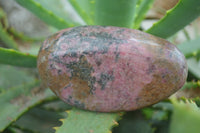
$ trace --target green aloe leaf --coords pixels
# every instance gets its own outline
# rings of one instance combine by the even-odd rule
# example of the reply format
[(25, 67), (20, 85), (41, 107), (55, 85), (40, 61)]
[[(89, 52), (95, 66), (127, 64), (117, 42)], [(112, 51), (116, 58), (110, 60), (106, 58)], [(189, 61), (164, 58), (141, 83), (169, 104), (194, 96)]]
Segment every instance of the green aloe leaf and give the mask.
[(123, 119), (119, 121), (119, 126), (114, 128), (113, 129), (113, 133), (153, 133), (153, 131), (149, 121), (142, 115), (141, 110), (136, 111), (128, 112), (123, 116)]
[[(87, 15), (92, 21), (94, 21), (95, 11), (95, 6), (96, 0), (69, 0), (70, 2), (77, 12), (79, 12), (78, 10), (86, 12), (84, 14), (86, 13)], [(77, 7), (74, 5), (75, 3), (77, 6)], [(80, 13), (78, 14), (82, 15)], [(95, 22), (91, 22), (93, 23)], [(79, 8), (81, 9), (78, 9)]]
[(45, 39), (43, 37), (39, 38), (41, 37), (34, 38), (36, 37), (30, 37), (21, 32), (19, 32), (15, 29), (11, 27), (11, 28), (8, 29), (8, 32), (14, 36), (14, 38), (19, 39), (20, 41), (31, 42), (42, 41)]
[(176, 6), (167, 12), (165, 16), (151, 27), (151, 28), (146, 31), (149, 33), (163, 38), (167, 38), (171, 36), (183, 28), (197, 18), (200, 14), (200, 1), (198, 0), (180, 0)]
[(76, 109), (71, 109), (73, 110), (70, 110), (67, 118), (63, 120), (61, 120), (63, 123), (61, 127), (56, 127), (56, 133), (62, 133), (66, 132), (73, 133), (109, 133), (112, 127), (118, 125), (117, 121), (120, 117), (123, 114), (121, 113), (103, 113), (93, 112)]
[(0, 48), (0, 63), (2, 64), (6, 64), (15, 66), (26, 67), (34, 68), (36, 67), (37, 57), (35, 56), (24, 53), (19, 52), (12, 49), (10, 49)]
[(0, 8), (0, 16), (1, 24), (3, 24), (3, 27), (6, 29), (9, 27), (7, 18), (6, 14), (3, 10), (3, 9)]
[(0, 132), (1, 132), (10, 124), (15, 121), (24, 113), (29, 109), (34, 106), (40, 103), (44, 100), (48, 98), (50, 98), (54, 96), (52, 92), (48, 89), (43, 89), (39, 88), (39, 82), (35, 82), (30, 84), (22, 85), (22, 86), (10, 89), (9, 90), (5, 92), (0, 94), (0, 106), (1, 104), (0, 113)]
[(198, 39), (188, 41), (178, 45), (179, 50), (186, 56), (186, 58), (192, 57), (194, 58), (187, 59), (188, 68), (190, 72), (194, 74), (196, 77), (200, 79), (200, 68), (199, 64), (196, 60), (195, 58), (198, 58), (198, 51), (200, 51), (200, 47), (199, 42), (200, 44), (200, 38), (196, 38)]
[[(65, 29), (63, 28), (73, 27), (78, 25), (80, 25), (76, 23), (71, 21), (70, 19), (66, 18), (65, 19), (56, 14), (50, 10), (46, 8), (39, 3), (39, 1), (36, 2), (35, 0), (16, 0), (19, 4), (26, 8), (37, 16), (46, 23), (55, 27), (59, 29)], [(50, 5), (53, 6), (55, 5)], [(44, 0), (43, 2), (45, 2)]]
[(190, 101), (183, 102), (179, 102), (174, 99), (175, 100), (172, 100), (174, 108), (174, 109), (170, 126), (170, 133), (199, 133), (200, 129), (200, 111), (196, 104), (194, 102)]
[[(60, 113), (60, 112), (58, 113), (51, 110), (52, 111), (49, 111), (37, 106), (30, 110), (26, 113), (21, 116), (16, 122), (12, 123), (11, 127), (18, 127), (22, 129), (26, 129), (33, 132), (30, 133), (54, 133), (55, 132), (53, 128), (51, 127), (54, 127), (62, 124), (60, 123), (62, 122), (58, 121), (58, 120), (64, 117), (66, 117), (65, 112)], [(25, 130), (23, 133), (27, 133)], [(27, 132), (29, 133), (31, 132)]]
[(1, 87), (4, 91), (10, 89), (8, 88), (14, 87), (19, 85), (24, 84), (31, 82), (33, 82), (35, 80), (34, 76), (27, 72), (30, 72), (29, 68), (27, 71), (27, 69), (25, 70), (21, 68), (17, 67), (15, 67), (7, 65), (2, 65), (1, 63), (0, 68), (0, 89)]
[(195, 56), (198, 51), (200, 51), (200, 44), (199, 46), (200, 42), (200, 38), (196, 38), (198, 39), (188, 41), (183, 43), (179, 45), (178, 46), (179, 50), (186, 56), (186, 59), (188, 57)]
[(191, 59), (187, 59), (188, 69), (193, 75), (199, 79), (200, 79), (200, 65), (198, 61), (194, 58), (189, 58)]
[(142, 21), (145, 17), (146, 14), (151, 7), (152, 7), (154, 0), (139, 0), (137, 5), (136, 14), (134, 22), (134, 26), (133, 27), (134, 29), (138, 29), (139, 28)]
[(13, 39), (7, 32), (6, 28), (8, 27), (8, 24), (5, 12), (0, 8), (0, 22), (1, 20), (0, 27), (0, 40), (2, 40), (7, 47), (10, 48), (18, 50), (18, 48), (17, 44)]
[(63, 0), (33, 0), (36, 2), (40, 4), (41, 4), (41, 6), (54, 14), (59, 17), (64, 19), (66, 22), (71, 23), (75, 23), (79, 24), (80, 23), (76, 20), (74, 18), (73, 14), (70, 14), (70, 9), (68, 9), (68, 5), (69, 3), (67, 2), (68, 0), (67, 1)]
[(7, 48), (11, 48), (17, 50), (18, 50), (18, 48), (17, 44), (14, 40), (13, 37), (8, 34), (6, 28), (5, 30), (0, 22), (0, 40), (2, 40), (4, 42), (5, 46), (9, 47)]
[(13, 39), (7, 32), (6, 29), (3, 28), (0, 22), (0, 38), (5, 44), (8, 48), (12, 48), (13, 49), (18, 50), (18, 48), (17, 44)]
[(131, 28), (133, 24), (134, 19), (135, 9), (137, 2), (137, 0), (96, 0), (95, 5), (96, 10), (95, 13), (95, 24), (100, 25), (108, 25), (122, 27), (126, 27)]
[[(87, 25), (91, 25), (94, 24), (92, 17), (93, 15), (94, 17), (94, 5), (95, 1), (93, 0), (69, 0), (69, 1), (76, 11), (87, 24)], [(93, 8), (93, 12), (92, 10)]]

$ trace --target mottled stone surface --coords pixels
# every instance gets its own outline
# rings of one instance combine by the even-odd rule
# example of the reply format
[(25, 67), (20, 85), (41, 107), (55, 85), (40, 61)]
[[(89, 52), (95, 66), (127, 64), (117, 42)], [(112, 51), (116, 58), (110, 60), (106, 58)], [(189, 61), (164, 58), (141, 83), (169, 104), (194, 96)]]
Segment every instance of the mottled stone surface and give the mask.
[(83, 109), (103, 112), (126, 111), (138, 109), (155, 103), (166, 98), (183, 86), (187, 76), (187, 65), (184, 57), (176, 47), (167, 41), (140, 31), (117, 27), (87, 26), (82, 26), (63, 30), (48, 38), (41, 47), (38, 57), (38, 67), (41, 78), (51, 89), (57, 96), (67, 103)]

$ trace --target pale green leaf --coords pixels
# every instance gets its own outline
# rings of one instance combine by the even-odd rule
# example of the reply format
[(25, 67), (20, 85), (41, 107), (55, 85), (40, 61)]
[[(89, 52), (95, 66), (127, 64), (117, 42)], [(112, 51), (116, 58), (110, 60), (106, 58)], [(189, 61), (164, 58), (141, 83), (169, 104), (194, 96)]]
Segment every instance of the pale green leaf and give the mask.
[[(92, 17), (93, 16), (92, 13), (93, 11), (94, 13), (94, 10), (92, 11), (92, 7), (94, 7), (94, 2), (96, 1), (92, 0), (69, 0), (69, 1), (76, 11), (80, 16), (87, 24), (87, 25), (91, 25), (94, 24)], [(89, 11), (89, 12), (87, 11), (88, 9)]]
[(122, 27), (126, 27), (131, 28), (133, 25), (135, 11), (136, 3), (137, 5), (137, 0), (96, 0), (95, 7), (96, 11), (95, 12), (95, 24), (100, 25), (108, 25)]
[(140, 1), (140, 0), (137, 2), (140, 4), (137, 4), (137, 10), (135, 11), (137, 11), (135, 15), (134, 26), (133, 27), (134, 29), (138, 29), (139, 28), (142, 21), (145, 17), (145, 16), (148, 11), (152, 6), (154, 2), (154, 0), (144, 0)]
[(103, 113), (93, 112), (76, 109), (75, 108), (71, 110), (70, 110), (67, 118), (63, 120), (61, 120), (63, 123), (61, 127), (54, 128), (56, 129), (56, 133), (65, 133), (63, 132), (70, 133), (109, 133), (112, 127), (116, 125), (118, 125), (117, 121), (120, 117), (123, 114), (119, 113)]
[(28, 74), (29, 69), (24, 70), (24, 69), (17, 67), (15, 67), (7, 65), (0, 65), (0, 88), (5, 89), (3, 90), (7, 90), (9, 88), (14, 87), (19, 85), (28, 83), (29, 82), (33, 82), (35, 80), (34, 76), (29, 73)]
[[(85, 12), (89, 17), (90, 19), (91, 17), (92, 21), (94, 21), (95, 11), (95, 6), (96, 0), (68, 0), (71, 1), (69, 2), (74, 1), (79, 7), (75, 7), (74, 5), (74, 7), (77, 12), (80, 12), (77, 10), (79, 10), (82, 9), (81, 10)], [(78, 8), (80, 7), (80, 8), (80, 9), (77, 9)]]
[[(19, 4), (26, 8), (37, 16), (46, 23), (55, 27), (59, 29), (64, 29), (69, 27), (73, 27), (78, 25), (80, 25), (76, 23), (71, 21), (71, 19), (69, 19), (65, 18), (65, 19), (56, 14), (50, 10), (46, 8), (39, 3), (34, 0), (16, 0)], [(40, 2), (44, 2), (46, 1), (42, 1)], [(55, 5), (50, 5), (53, 6)], [(54, 2), (56, 2), (55, 0)], [(48, 1), (49, 3), (49, 0)]]
[(188, 69), (191, 73), (199, 79), (200, 79), (200, 63), (194, 58), (189, 58), (191, 59), (187, 59)]
[(196, 38), (198, 39), (188, 41), (178, 45), (179, 50), (187, 57), (195, 56), (195, 52), (196, 54), (199, 50), (200, 52), (200, 38)]
[(170, 133), (199, 133), (200, 129), (200, 111), (196, 104), (195, 103), (191, 101), (192, 102), (186, 101), (185, 103), (181, 101), (179, 102), (174, 99), (175, 100), (172, 100), (174, 108), (173, 114), (171, 120), (170, 129)]
[(173, 8), (168, 11), (167, 12), (165, 16), (151, 27), (151, 28), (146, 31), (149, 33), (163, 38), (167, 38), (173, 35), (177, 32), (182, 29), (187, 25), (197, 18), (200, 14), (200, 0), (179, 0), (178, 4)]
[(194, 56), (195, 58), (193, 58), (187, 59), (188, 68), (191, 73), (195, 76), (200, 79), (200, 65), (197, 60), (195, 60), (197, 54), (198, 52), (199, 50), (200, 52), (200, 38), (196, 38), (198, 39), (188, 41), (178, 45), (179, 50), (186, 56), (186, 58), (192, 57)]

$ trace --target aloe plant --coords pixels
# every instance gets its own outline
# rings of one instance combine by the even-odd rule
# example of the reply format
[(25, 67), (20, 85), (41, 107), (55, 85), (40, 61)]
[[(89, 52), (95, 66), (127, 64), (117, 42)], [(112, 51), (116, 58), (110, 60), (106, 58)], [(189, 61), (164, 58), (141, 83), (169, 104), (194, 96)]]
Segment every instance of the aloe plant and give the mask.
[[(172, 100), (165, 100), (155, 105), (131, 112), (103, 113), (86, 111), (74, 108), (66, 104), (61, 103), (57, 104), (58, 100), (49, 89), (46, 88), (39, 80), (36, 68), (37, 60), (36, 56), (22, 51), (19, 47), (24, 47), (18, 42), (25, 42), (31, 45), (35, 45), (36, 41), (41, 41), (41, 39), (36, 40), (32, 38), (16, 32), (15, 29), (9, 27), (9, 23), (7, 21), (5, 12), (0, 8), (0, 40), (4, 45), (0, 49), (0, 107), (0, 132), (54, 132), (61, 133), (65, 132), (74, 133), (107, 133), (111, 132), (116, 133), (139, 133), (144, 132), (161, 133), (165, 132), (174, 133), (186, 133), (190, 132), (194, 133), (198, 133), (200, 120), (199, 107), (200, 103), (199, 96), (195, 97), (178, 99), (174, 96)], [(83, 25), (83, 21), (85, 25), (109, 25), (128, 28), (141, 29), (141, 22), (145, 20), (145, 15), (152, 6), (154, 0), (71, 0), (68, 1), (82, 20), (81, 22), (74, 21), (67, 12), (63, 10), (64, 6), (60, 0), (51, 0), (47, 1), (41, 0), (15, 0), (17, 3), (31, 12), (50, 27), (56, 28), (56, 30)], [(151, 27), (145, 32), (167, 39), (175, 36), (178, 31), (182, 30), (200, 15), (200, 0), (179, 0), (179, 2)], [(199, 93), (200, 85), (199, 81), (200, 77), (200, 69), (199, 65), (200, 51), (200, 37), (197, 35), (196, 39), (187, 41), (177, 46), (183, 53), (186, 57), (188, 62), (189, 73), (187, 82), (181, 90), (185, 93), (190, 92)], [(44, 116), (48, 113), (52, 114), (45, 119), (56, 119), (57, 123), (54, 125), (49, 124), (45, 126), (51, 129), (45, 129), (41, 126), (37, 126), (37, 129), (32, 126), (45, 124), (43, 120)], [(38, 118), (32, 116), (33, 112), (37, 114), (34, 108), (39, 108), (39, 113)], [(16, 41), (15, 37), (19, 37), (20, 41)], [(60, 120), (56, 117), (58, 114), (61, 119)], [(31, 40), (31, 42), (26, 42)]]

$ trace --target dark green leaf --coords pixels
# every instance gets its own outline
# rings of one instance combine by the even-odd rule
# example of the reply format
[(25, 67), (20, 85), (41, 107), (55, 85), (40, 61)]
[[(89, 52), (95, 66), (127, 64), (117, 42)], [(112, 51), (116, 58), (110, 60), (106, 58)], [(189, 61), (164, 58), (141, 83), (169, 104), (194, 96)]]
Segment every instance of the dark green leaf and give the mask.
[[(53, 128), (51, 127), (60, 126), (61, 124), (61, 122), (57, 121), (62, 118), (63, 118), (63, 115), (59, 114), (56, 112), (49, 111), (36, 107), (35, 107), (19, 118), (17, 121), (12, 124), (12, 126), (16, 127), (16, 126), (21, 128), (24, 129), (30, 130), (34, 132), (44, 133), (53, 133), (55, 132)], [(62, 113), (66, 114), (65, 112)]]
[(120, 121), (119, 122), (119, 126), (114, 128), (113, 131), (113, 133), (152, 133), (152, 129), (149, 122), (146, 120), (140, 111), (135, 111), (133, 112), (128, 112), (124, 115), (122, 120)]
[(2, 131), (10, 124), (14, 121), (15, 121), (25, 112), (32, 107), (36, 105), (46, 99), (54, 96), (50, 90), (48, 89), (42, 89), (38, 87), (39, 82), (33, 82), (35, 83), (28, 84), (18, 87), (11, 89), (5, 92), (0, 94), (0, 106), (1, 104), (0, 113), (0, 132)]

